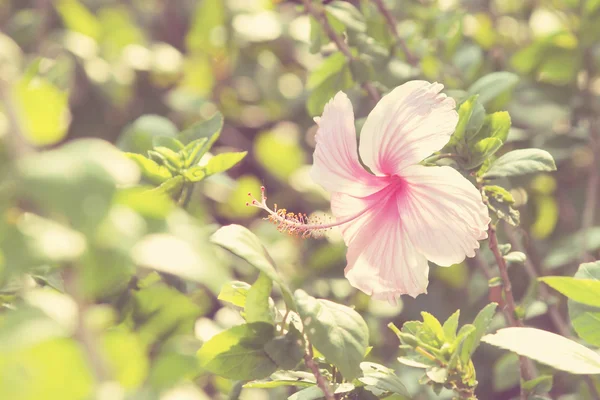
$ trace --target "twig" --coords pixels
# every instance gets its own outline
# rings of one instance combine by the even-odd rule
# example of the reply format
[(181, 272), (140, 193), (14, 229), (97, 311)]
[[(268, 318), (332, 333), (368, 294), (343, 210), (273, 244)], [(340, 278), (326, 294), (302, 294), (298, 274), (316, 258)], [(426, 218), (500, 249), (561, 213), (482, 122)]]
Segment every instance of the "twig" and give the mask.
[(243, 381), (236, 381), (233, 386), (229, 394), (228, 399), (229, 400), (237, 400), (239, 399), (242, 392), (243, 386)]
[[(523, 323), (516, 313), (516, 305), (512, 291), (512, 285), (508, 273), (507, 265), (498, 247), (498, 242), (495, 227), (491, 222), (488, 227), (489, 247), (495, 257), (503, 284), (504, 295), (505, 299), (505, 306), (502, 310), (509, 324), (514, 327), (523, 327)], [(527, 357), (519, 356), (520, 375), (522, 381), (528, 381), (534, 378), (535, 374), (532, 362)], [(520, 396), (522, 400), (527, 400), (527, 393), (521, 384), (521, 391)]]
[(316, 380), (317, 385), (321, 390), (324, 394), (326, 400), (335, 400), (335, 397), (327, 381), (323, 377), (320, 372), (318, 366), (314, 360), (314, 355), (312, 350), (312, 346), (307, 339), (304, 357), (305, 364), (313, 374)]
[(394, 37), (395, 41), (402, 49), (405, 55), (407, 62), (412, 66), (416, 67), (418, 63), (418, 59), (412, 54), (403, 38), (401, 38), (397, 30), (397, 22), (395, 18), (391, 13), (386, 7), (382, 0), (373, 0), (380, 12), (384, 17)]
[[(354, 57), (348, 45), (335, 31), (327, 19), (327, 17), (322, 8), (318, 8), (309, 0), (302, 0), (306, 10), (323, 28), (329, 39), (335, 43), (338, 49), (342, 52), (349, 62), (353, 62), (356, 61), (356, 57)], [(364, 88), (374, 102), (378, 102), (381, 98), (381, 97), (377, 89), (369, 82), (365, 82), (360, 85)]]

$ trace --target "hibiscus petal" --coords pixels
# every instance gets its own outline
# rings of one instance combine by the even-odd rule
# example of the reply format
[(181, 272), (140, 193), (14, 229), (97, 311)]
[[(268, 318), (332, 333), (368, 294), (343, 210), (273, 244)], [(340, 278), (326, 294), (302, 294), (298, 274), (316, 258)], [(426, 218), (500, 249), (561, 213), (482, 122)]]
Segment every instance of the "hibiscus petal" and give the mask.
[(351, 221), (343, 224), (339, 227), (342, 233), (346, 245), (349, 245), (363, 228), (378, 212), (382, 204), (386, 204), (394, 190), (388, 177), (376, 177), (371, 175), (371, 178), (368, 183), (371, 188), (376, 188), (377, 192), (365, 197), (356, 197), (343, 193), (333, 193), (331, 197), (331, 210), (337, 221), (352, 219)]
[(361, 196), (371, 194), (377, 188), (370, 188), (368, 182), (373, 176), (362, 167), (358, 159), (356, 139), (356, 133), (354, 125), (354, 116), (351, 102), (343, 92), (339, 92), (326, 106), (321, 118), (314, 118), (318, 125), (318, 129), (316, 137), (316, 148), (313, 156), (314, 160), (310, 173), (312, 179), (330, 192), (341, 192)]
[(359, 152), (363, 162), (377, 175), (390, 175), (397, 174), (408, 166), (416, 164), (434, 152), (440, 150), (448, 141), (455, 128), (458, 121), (458, 115), (455, 109), (455, 101), (444, 94), (439, 93), (443, 88), (442, 84), (423, 81), (410, 81), (398, 87), (385, 96), (381, 100), (369, 115), (362, 129), (360, 140)]
[(349, 244), (345, 274), (351, 285), (357, 288), (376, 299), (387, 300), (394, 304), (403, 293), (415, 297), (422, 293), (426, 293), (429, 267), (426, 258), (416, 250), (409, 237), (404, 234), (397, 211), (394, 206), (395, 199), (393, 196), (388, 202), (375, 209), (375, 213), (362, 226), (359, 232)]
[(441, 266), (449, 266), (463, 261), (465, 256), (473, 257), (479, 246), (479, 240), (487, 238), (487, 230), (490, 219), (487, 208), (482, 202), (481, 195), (475, 187), (457, 171), (450, 167), (428, 167), (416, 165), (403, 170), (402, 178), (407, 182), (407, 188), (398, 198), (398, 208), (404, 230), (418, 250), (429, 260)]

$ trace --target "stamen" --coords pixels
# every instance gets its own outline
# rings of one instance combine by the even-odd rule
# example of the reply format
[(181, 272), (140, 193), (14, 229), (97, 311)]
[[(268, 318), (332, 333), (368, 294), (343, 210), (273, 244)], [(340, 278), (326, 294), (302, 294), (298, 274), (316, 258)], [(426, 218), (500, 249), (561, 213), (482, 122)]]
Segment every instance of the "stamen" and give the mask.
[[(253, 206), (266, 211), (269, 215), (264, 219), (270, 221), (275, 224), (280, 232), (290, 234), (288, 235), (304, 238), (321, 236), (326, 231), (332, 228), (349, 222), (357, 218), (369, 209), (366, 208), (359, 213), (350, 217), (335, 222), (325, 223), (318, 217), (310, 217), (306, 214), (300, 213), (289, 212), (284, 208), (278, 208), (277, 203), (272, 210), (266, 203), (267, 198), (265, 194), (265, 187), (261, 185), (261, 202), (253, 198), (251, 202), (245, 204), (248, 206)], [(247, 194), (252, 197), (251, 193)]]

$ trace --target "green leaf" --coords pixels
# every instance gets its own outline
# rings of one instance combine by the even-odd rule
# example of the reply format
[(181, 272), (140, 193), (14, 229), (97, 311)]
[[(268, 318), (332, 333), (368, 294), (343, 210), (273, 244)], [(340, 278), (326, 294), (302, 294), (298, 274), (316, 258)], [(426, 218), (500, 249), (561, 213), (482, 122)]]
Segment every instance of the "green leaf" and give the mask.
[(502, 219), (514, 226), (520, 225), (520, 213), (511, 207), (514, 202), (513, 196), (505, 189), (499, 186), (492, 185), (488, 185), (484, 187), (484, 195), (488, 205), (488, 208), (496, 214), (498, 218)]
[(505, 111), (488, 114), (485, 118), (482, 128), (476, 136), (478, 138), (485, 138), (490, 137), (498, 139), (503, 143), (506, 142), (511, 125), (511, 120), (510, 115)]
[(173, 235), (161, 233), (147, 235), (143, 238), (135, 245), (131, 251), (132, 256), (136, 264), (142, 267), (150, 268), (158, 271), (165, 272), (190, 280), (202, 283), (208, 283), (208, 277), (212, 274), (210, 264), (213, 260), (209, 256), (207, 251), (200, 252), (188, 242)]
[(456, 339), (456, 335), (459, 319), (460, 314), (460, 310), (456, 310), (443, 324), (443, 330), (444, 336), (448, 342), (452, 342)]
[[(444, 343), (445, 339), (443, 327), (440, 323), (434, 316), (429, 313), (425, 312), (421, 312), (422, 317), (423, 321), (422, 329), (425, 329), (431, 332), (431, 334), (438, 340), (439, 344)], [(426, 344), (432, 344), (431, 342)]]
[(77, 32), (90, 37), (96, 41), (99, 41), (102, 30), (102, 27), (99, 21), (94, 14), (89, 11), (79, 0), (59, 0), (56, 5), (56, 8), (63, 22), (67, 29)]
[(272, 259), (257, 237), (253, 233), (243, 226), (233, 224), (221, 228), (211, 236), (211, 241), (231, 252), (235, 255), (243, 259), (263, 273), (280, 286), (284, 300), (288, 308), (292, 310), (296, 309), (293, 295), (288, 287), (275, 270), (275, 265)]
[(408, 391), (400, 379), (393, 370), (382, 365), (370, 362), (361, 362), (360, 367), (363, 373), (363, 376), (358, 378), (359, 381), (368, 386), (372, 386), (383, 391), (404, 396), (409, 397)]
[(429, 368), (426, 372), (427, 377), (433, 381), (434, 382), (443, 384), (444, 383), (445, 383), (448, 377), (448, 371), (446, 368), (438, 367)]
[(487, 335), (482, 338), (483, 342), (512, 351), (516, 353), (560, 370), (576, 374), (600, 374), (600, 355), (597, 353), (574, 341), (553, 333), (533, 328), (512, 327), (501, 329), (494, 334)]
[(135, 153), (123, 153), (126, 157), (134, 161), (139, 167), (143, 177), (149, 181), (155, 184), (161, 184), (172, 177), (171, 171), (165, 167), (158, 164), (154, 161), (143, 156), (143, 155)]
[(165, 181), (159, 186), (151, 190), (151, 192), (159, 194), (164, 194), (168, 195), (172, 197), (178, 197), (181, 192), (184, 182), (184, 176), (179, 175)]
[(136, 335), (130, 332), (119, 330), (114, 330), (106, 333), (102, 339), (103, 351), (116, 379), (124, 388), (135, 389), (143, 383), (148, 373), (149, 363), (145, 348)]
[(202, 152), (205, 146), (208, 141), (208, 138), (201, 138), (192, 141), (185, 146), (185, 152), (187, 156), (185, 162), (185, 167), (188, 168), (191, 166), (195, 166), (199, 162), (201, 157), (204, 155)]
[(139, 180), (139, 170), (133, 161), (126, 158), (122, 153), (109, 143), (98, 139), (77, 139), (53, 150), (27, 156), (18, 161), (20, 188), (24, 197), (31, 201), (42, 210), (51, 215), (63, 215), (74, 228), (91, 235), (95, 228), (104, 218), (110, 209), (112, 198), (116, 190), (115, 184), (131, 185)]
[(526, 255), (522, 252), (510, 252), (503, 257), (506, 261), (510, 263), (523, 264), (526, 260), (527, 259)]
[(594, 307), (600, 307), (600, 281), (593, 279), (583, 279), (567, 277), (553, 276), (539, 277), (538, 280), (544, 282), (570, 299), (577, 302)]
[(483, 163), (487, 159), (493, 155), (503, 145), (502, 141), (496, 138), (489, 137), (481, 140), (471, 147), (469, 156), (470, 160), (464, 167), (468, 169), (473, 169), (477, 167)]
[[(600, 347), (600, 308), (586, 306), (569, 299), (568, 304), (569, 315), (572, 325), (578, 336), (596, 347)], [(600, 261), (589, 263), (585, 263), (580, 265), (574, 277), (580, 279), (587, 279), (600, 281)]]
[(71, 117), (68, 102), (68, 93), (61, 90), (48, 81), (38, 77), (31, 79), (23, 79), (14, 86), (13, 94), (21, 128), (27, 140), (34, 145), (41, 146), (56, 144), (65, 138)]
[(217, 112), (211, 117), (208, 120), (196, 123), (183, 131), (178, 136), (179, 139), (185, 146), (196, 140), (201, 139), (207, 139), (207, 141), (197, 155), (199, 160), (213, 145), (220, 135), (224, 122), (222, 113)]
[(256, 281), (247, 292), (246, 300), (244, 308), (245, 312), (245, 318), (248, 323), (257, 322), (263, 322), (273, 324), (274, 320), (269, 301), (270, 294), (272, 289), (272, 281), (268, 276), (261, 272)]
[(214, 336), (202, 346), (198, 352), (198, 356), (201, 366), (208, 371), (225, 378), (240, 380), (253, 380), (267, 377), (277, 369), (275, 362), (269, 357), (264, 348), (267, 343), (273, 339), (274, 331), (272, 324), (257, 322), (233, 327)]
[(367, 27), (364, 17), (360, 11), (350, 3), (345, 1), (335, 0), (325, 5), (325, 10), (341, 22), (350, 30), (358, 32), (366, 32)]
[(489, 169), (483, 176), (485, 179), (492, 179), (504, 177), (516, 176), (531, 173), (545, 171), (553, 171), (557, 169), (553, 157), (547, 152), (540, 149), (521, 149), (519, 150), (514, 150), (503, 155), (494, 162)]
[(494, 72), (484, 76), (479, 79), (470, 86), (468, 90), (468, 95), (480, 94), (478, 100), (486, 107), (494, 100), (503, 94), (512, 91), (519, 79), (518, 76), (510, 72)]
[(269, 378), (269, 380), (256, 380), (245, 384), (243, 388), (272, 388), (284, 386), (307, 387), (315, 386), (315, 379), (312, 373), (301, 371), (276, 371)]
[(345, 90), (353, 86), (354, 84), (351, 72), (348, 64), (344, 64), (339, 71), (328, 71), (331, 73), (321, 83), (312, 90), (307, 100), (307, 109), (310, 115), (315, 116), (322, 114), (325, 105), (340, 91)]
[(321, 400), (324, 398), (324, 394), (318, 386), (312, 386), (307, 388), (306, 388), (295, 393), (288, 397), (288, 400)]
[(343, 68), (347, 65), (347, 59), (339, 50), (331, 55), (309, 74), (307, 81), (307, 89), (312, 90), (324, 83), (327, 79), (341, 72)]
[(219, 154), (211, 158), (208, 163), (204, 168), (207, 176), (226, 171), (234, 166), (239, 162), (246, 156), (247, 152), (245, 151), (243, 152), (237, 152), (225, 153)]
[(542, 375), (533, 379), (523, 382), (522, 385), (523, 389), (530, 393), (537, 393), (539, 394), (544, 393), (548, 393), (552, 389), (553, 381), (553, 375)]
[[(593, 252), (600, 248), (600, 227), (591, 227), (591, 228), (579, 231), (565, 236), (552, 246), (544, 260), (543, 264), (546, 268), (553, 269), (578, 260), (581, 255), (582, 251)], [(573, 246), (573, 243), (578, 243), (578, 246)]]
[(309, 16), (310, 26), (310, 52), (313, 54), (319, 53), (323, 44), (327, 41), (327, 37), (320, 23), (312, 16)]
[(124, 151), (145, 154), (153, 148), (153, 138), (159, 136), (175, 137), (178, 131), (176, 126), (168, 119), (162, 116), (149, 114), (141, 116), (131, 124), (127, 126), (117, 141), (117, 146)]
[(304, 329), (313, 346), (326, 357), (329, 362), (337, 366), (345, 379), (353, 379), (360, 373), (359, 363), (363, 360), (368, 344), (369, 333), (367, 325), (361, 316), (351, 308), (326, 300), (313, 298), (301, 290), (296, 290), (295, 296), (299, 314), (303, 321)]
[(297, 330), (293, 324), (290, 324), (289, 331), (283, 336), (279, 336), (274, 338), (264, 346), (265, 351), (268, 355), (277, 365), (280, 369), (294, 369), (302, 359), (304, 354), (304, 348), (303, 339), (301, 333)]
[[(88, 398), (93, 395), (93, 376), (89, 368), (87, 359), (80, 344), (70, 339), (55, 339), (42, 342), (27, 348), (0, 353), (0, 398), (5, 399), (34, 400), (80, 400)], [(29, 335), (35, 332), (34, 328), (27, 333)], [(67, 382), (70, 384), (56, 384)]]
[(241, 308), (245, 307), (246, 300), (249, 290), (251, 286), (247, 283), (239, 281), (233, 281), (229, 282), (223, 286), (217, 298), (222, 301), (227, 302)]
[[(468, 125), (474, 112), (474, 109), (478, 106), (483, 108), (479, 102), (477, 102), (477, 94), (467, 99), (459, 106), (458, 111), (459, 119), (456, 128), (447, 145), (447, 147), (456, 146), (463, 143), (466, 137), (465, 133)], [(484, 115), (486, 110), (483, 110)]]
[(491, 322), (497, 307), (497, 303), (490, 303), (481, 310), (476, 317), (473, 323), (476, 329), (476, 330), (465, 339), (462, 346), (460, 359), (463, 364), (467, 364), (472, 355), (479, 345), (482, 338), (486, 332)]
[(157, 154), (161, 159), (166, 161), (166, 163), (171, 169), (176, 170), (183, 168), (184, 164), (184, 159), (183, 155), (178, 153), (174, 151), (169, 148), (161, 146), (157, 146), (159, 147), (154, 147), (154, 150), (148, 154)]
[(153, 147), (165, 147), (175, 152), (179, 152), (184, 149), (184, 145), (180, 141), (173, 137), (167, 136), (157, 136), (152, 139)]

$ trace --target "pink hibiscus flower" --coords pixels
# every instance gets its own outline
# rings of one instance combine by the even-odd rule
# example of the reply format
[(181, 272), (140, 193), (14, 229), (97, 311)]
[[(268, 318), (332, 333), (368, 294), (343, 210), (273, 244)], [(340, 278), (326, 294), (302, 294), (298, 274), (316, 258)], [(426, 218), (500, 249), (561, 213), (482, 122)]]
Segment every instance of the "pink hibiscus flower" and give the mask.
[[(312, 179), (331, 193), (331, 208), (337, 222), (329, 224), (320, 224), (305, 220), (306, 216), (290, 214), (283, 210), (270, 211), (265, 201), (252, 203), (269, 211), (271, 218), (284, 230), (304, 234), (338, 225), (348, 248), (345, 275), (352, 285), (375, 298), (395, 302), (400, 295), (407, 294), (414, 297), (427, 291), (429, 266), (428, 260), (440, 266), (449, 266), (474, 256), (480, 240), (485, 239), (490, 218), (477, 189), (455, 169), (445, 166), (422, 166), (419, 162), (444, 146), (454, 131), (458, 120), (454, 100), (440, 93), (444, 85), (422, 81), (412, 81), (399, 86), (383, 98), (369, 115), (362, 129), (358, 151), (352, 106), (347, 96), (341, 91), (326, 105), (322, 117), (314, 119), (318, 123), (317, 142), (311, 174)], [(363, 162), (372, 172), (367, 171), (359, 162), (359, 153)]]

